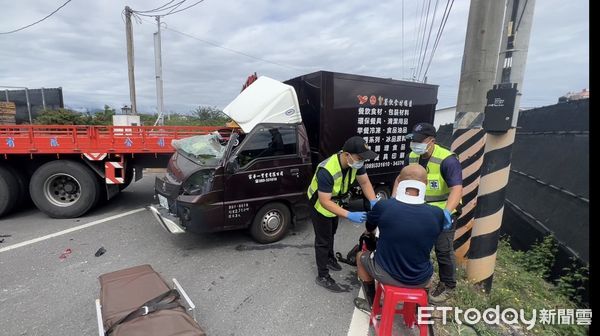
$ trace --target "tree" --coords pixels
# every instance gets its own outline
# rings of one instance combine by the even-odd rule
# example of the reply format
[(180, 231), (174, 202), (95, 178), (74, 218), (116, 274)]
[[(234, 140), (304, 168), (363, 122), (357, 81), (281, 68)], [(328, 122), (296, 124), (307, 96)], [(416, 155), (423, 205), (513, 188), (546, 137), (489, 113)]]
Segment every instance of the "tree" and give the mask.
[(51, 125), (83, 125), (88, 124), (91, 120), (91, 116), (86, 116), (80, 113), (67, 109), (61, 108), (61, 109), (42, 111), (34, 120), (34, 124)]
[(98, 112), (97, 113), (93, 115), (92, 120), (90, 120), (90, 124), (95, 125), (112, 125), (113, 120), (112, 117), (115, 113), (115, 109), (112, 108), (108, 105), (104, 105), (104, 111)]
[(228, 116), (224, 114), (222, 110), (218, 109), (217, 107), (205, 106), (199, 106), (194, 110), (192, 112), (193, 116), (198, 119), (201, 125), (223, 125), (230, 120)]

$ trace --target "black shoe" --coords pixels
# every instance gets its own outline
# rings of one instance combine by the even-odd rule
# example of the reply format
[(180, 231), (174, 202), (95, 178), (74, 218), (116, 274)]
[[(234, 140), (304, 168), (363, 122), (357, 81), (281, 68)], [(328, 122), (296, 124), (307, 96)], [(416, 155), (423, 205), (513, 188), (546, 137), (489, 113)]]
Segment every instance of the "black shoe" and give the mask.
[(429, 296), (429, 302), (433, 304), (439, 304), (445, 302), (448, 298), (452, 296), (454, 292), (454, 288), (447, 287), (444, 283), (440, 282), (439, 282), (433, 291)]
[(336, 259), (332, 258), (330, 258), (328, 259), (327, 268), (334, 271), (340, 271), (342, 270), (342, 266), (338, 263)]
[(328, 276), (322, 276), (324, 277), (317, 276), (315, 281), (318, 285), (323, 287), (332, 292), (338, 293), (344, 291), (335, 281), (330, 275), (326, 275)]
[(371, 307), (366, 299), (357, 297), (357, 298), (354, 299), (354, 304), (356, 308), (362, 311), (367, 314), (370, 314), (371, 312)]

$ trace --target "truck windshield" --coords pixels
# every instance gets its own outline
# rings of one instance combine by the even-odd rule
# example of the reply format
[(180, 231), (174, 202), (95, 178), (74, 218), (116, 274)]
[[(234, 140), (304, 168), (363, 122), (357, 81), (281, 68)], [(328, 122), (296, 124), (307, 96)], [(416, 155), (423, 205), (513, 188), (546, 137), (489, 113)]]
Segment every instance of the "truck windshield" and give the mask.
[(222, 158), (226, 150), (228, 141), (221, 136), (217, 131), (209, 134), (196, 136), (172, 141), (172, 146), (179, 152), (198, 164), (206, 166), (217, 166)]

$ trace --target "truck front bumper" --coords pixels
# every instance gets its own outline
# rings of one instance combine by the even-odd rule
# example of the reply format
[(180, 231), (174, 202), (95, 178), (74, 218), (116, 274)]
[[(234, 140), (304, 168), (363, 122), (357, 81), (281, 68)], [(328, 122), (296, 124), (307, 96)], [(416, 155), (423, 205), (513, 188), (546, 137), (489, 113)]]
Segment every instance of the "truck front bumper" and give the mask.
[(173, 234), (179, 234), (187, 232), (182, 226), (178, 224), (179, 222), (179, 218), (169, 213), (168, 209), (165, 208), (157, 204), (151, 204), (147, 209), (151, 212), (154, 217), (164, 229)]

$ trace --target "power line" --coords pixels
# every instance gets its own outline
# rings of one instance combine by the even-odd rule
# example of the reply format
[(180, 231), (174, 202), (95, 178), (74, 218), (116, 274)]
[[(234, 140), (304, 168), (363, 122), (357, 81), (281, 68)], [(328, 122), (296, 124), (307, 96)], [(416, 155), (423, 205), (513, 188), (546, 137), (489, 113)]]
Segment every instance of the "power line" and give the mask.
[[(430, 26), (426, 44), (424, 49), (423, 58), (419, 67), (419, 69), (417, 77), (420, 77), (421, 69), (422, 71), (423, 67), (427, 55), (427, 51), (430, 39), (434, 24), (438, 6), (439, 0), (436, 0), (433, 13), (432, 16), (431, 26)], [(423, 78), (424, 82), (425, 78)]]
[(164, 15), (167, 15), (173, 12), (174, 11), (186, 1), (187, 0), (184, 0), (182, 1), (177, 4), (173, 6), (173, 8), (169, 9), (171, 10)]
[(13, 33), (26, 29), (39, 23), (45, 20), (57, 12), (62, 8), (72, 1), (73, 0), (67, 0), (67, 1), (55, 10), (43, 18), (35, 22), (20, 28), (10, 31), (4, 32), (0, 32), (0, 34), (8, 34)]
[(170, 4), (176, 0), (172, 0), (156, 8), (149, 10), (142, 11), (138, 11), (136, 12), (143, 13), (153, 12), (156, 11), (164, 9), (162, 8)]
[(165, 16), (168, 15), (173, 14), (186, 10), (195, 6), (204, 1), (205, 0), (200, 0), (193, 4), (182, 9), (176, 11), (172, 11), (166, 14)]
[(450, 1), (451, 0), (448, 0), (447, 5), (446, 4), (447, 11), (445, 10), (444, 14), (442, 17), (442, 21), (436, 37), (436, 40), (433, 47), (428, 64), (426, 68), (424, 74), (424, 78), (427, 74), (429, 69), (435, 53), (439, 44), (444, 29), (454, 2), (454, 0)]
[[(422, 2), (420, 18), (418, 26), (416, 33), (415, 42), (415, 50), (414, 48), (412, 63), (413, 61), (413, 66), (412, 68), (413, 70), (411, 75), (413, 80), (416, 80), (416, 75), (415, 71), (417, 67), (418, 63), (418, 58), (420, 55), (419, 50), (419, 46), (420, 42), (419, 38), (421, 35), (421, 31), (423, 23), (425, 11), (425, 7), (426, 1), (423, 0)], [(417, 5), (417, 14), (418, 12), (418, 3)]]
[(518, 30), (520, 26), (522, 18), (523, 18), (523, 14), (525, 13), (525, 10), (527, 6), (528, 0), (525, 0), (525, 4), (524, 5), (520, 16), (516, 27), (514, 31), (516, 33)]
[(200, 0), (190, 5), (180, 9), (177, 9), (188, 0), (182, 0), (174, 4), (171, 4), (175, 1), (173, 0), (166, 3), (161, 6), (151, 10), (141, 11), (134, 10), (133, 13), (141, 16), (152, 17), (159, 16), (163, 17), (181, 12), (193, 7), (203, 2), (205, 0)]
[(172, 31), (179, 34), (199, 41), (228, 51), (260, 61), (283, 67), (290, 69), (295, 70), (299, 69), (299, 67), (292, 66), (268, 60), (255, 56), (233, 49), (217, 44), (217, 43), (202, 39), (187, 33), (176, 30), (166, 25), (165, 29)]
[(423, 54), (423, 49), (425, 42), (425, 36), (427, 32), (427, 27), (429, 20), (430, 5), (432, 0), (428, 0), (426, 6), (423, 0), (423, 7), (422, 16), (423, 24), (419, 31), (419, 42), (417, 56), (414, 68), (413, 79), (418, 82), (418, 71), (420, 66), (421, 58)]
[(182, 0), (174, 4), (171, 4), (176, 0), (172, 0), (156, 8), (150, 10), (140, 11), (136, 10), (132, 12), (134, 12), (139, 15), (149, 16), (154, 16), (159, 14), (159, 12), (165, 12), (163, 11), (173, 10), (173, 9), (178, 7), (186, 1), (187, 0)]
[(402, 75), (402, 79), (404, 79), (404, 73), (405, 69), (404, 64), (404, 0), (402, 0), (402, 9), (401, 13), (402, 25), (402, 31), (401, 50), (401, 61)]
[[(210, 45), (219, 48), (247, 57), (264, 62), (294, 70), (304, 69), (308, 67), (301, 67), (289, 65), (265, 59), (230, 48), (226, 47), (214, 42), (202, 39), (188, 33), (183, 32), (175, 29), (169, 26), (165, 22), (161, 22), (165, 25), (163, 26), (165, 30), (169, 30), (173, 32), (187, 37)], [(140, 21), (145, 21), (145, 22), (153, 24), (153, 23), (143, 18), (139, 18)]]

